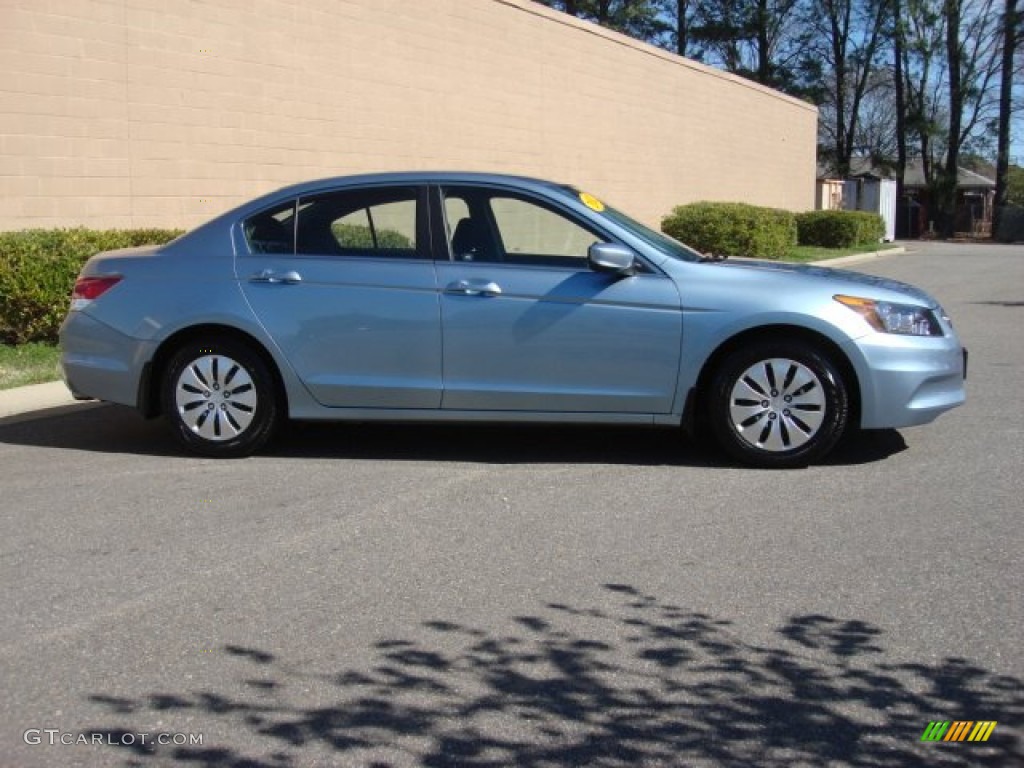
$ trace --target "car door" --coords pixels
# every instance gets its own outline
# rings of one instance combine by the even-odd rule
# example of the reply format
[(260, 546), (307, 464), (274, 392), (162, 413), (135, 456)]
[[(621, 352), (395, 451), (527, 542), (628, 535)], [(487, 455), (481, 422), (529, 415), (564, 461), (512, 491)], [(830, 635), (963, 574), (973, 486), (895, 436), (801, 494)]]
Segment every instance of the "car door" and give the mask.
[(673, 408), (681, 350), (682, 325), (679, 293), (671, 280), (649, 267), (629, 277), (590, 270), (586, 257), (589, 244), (608, 240), (594, 226), (550, 200), (498, 187), (451, 184), (437, 189), (438, 231), (447, 233), (448, 260), (438, 259), (444, 358), (443, 409), (586, 413), (668, 413)]
[(342, 189), (298, 198), (246, 219), (243, 228), (249, 252), (238, 256), (235, 266), (242, 289), (253, 310), (315, 399), (325, 406), (372, 408), (439, 408), (441, 399), (441, 342), (436, 275), (427, 240), (426, 188), (416, 185)]

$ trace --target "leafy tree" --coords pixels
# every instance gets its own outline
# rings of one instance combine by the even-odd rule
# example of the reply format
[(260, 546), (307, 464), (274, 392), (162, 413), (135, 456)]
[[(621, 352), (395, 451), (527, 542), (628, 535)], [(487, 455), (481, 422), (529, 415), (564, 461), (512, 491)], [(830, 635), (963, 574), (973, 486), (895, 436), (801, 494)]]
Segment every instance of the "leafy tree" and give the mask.
[(640, 40), (665, 47), (669, 47), (673, 29), (665, 16), (670, 4), (665, 0), (536, 0), (547, 6), (578, 18), (590, 21)]
[(697, 5), (688, 33), (690, 39), (703, 45), (706, 60), (727, 70), (766, 85), (797, 93), (801, 92), (798, 72), (808, 32), (800, 24), (800, 0), (707, 0)]
[(683, 55), (693, 57), (765, 84), (793, 91), (799, 89), (797, 73), (803, 38), (796, 10), (807, 0), (710, 0), (706, 2), (694, 0), (536, 0), (547, 6), (581, 19), (588, 20)]
[(1024, 168), (1016, 165), (1008, 165), (1007, 171), (1006, 204), (1020, 207), (1024, 207)]

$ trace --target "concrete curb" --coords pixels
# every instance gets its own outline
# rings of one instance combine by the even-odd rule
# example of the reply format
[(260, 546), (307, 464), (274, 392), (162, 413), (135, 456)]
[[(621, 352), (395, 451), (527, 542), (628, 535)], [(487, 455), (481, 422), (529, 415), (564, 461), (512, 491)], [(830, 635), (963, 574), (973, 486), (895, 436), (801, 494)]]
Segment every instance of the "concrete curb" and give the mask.
[[(97, 401), (76, 401), (62, 381), (56, 381), (42, 384), (25, 386), (6, 390), (0, 390), (0, 426), (34, 418), (48, 416), (100, 405)], [(872, 260), (880, 256), (905, 253), (905, 246), (872, 252), (868, 252), (808, 263), (815, 266), (838, 266)]]
[(839, 266), (867, 261), (875, 259), (881, 256), (902, 254), (907, 251), (906, 247), (902, 246), (870, 252), (859, 253), (833, 259), (829, 259), (812, 262), (807, 263), (814, 266)]
[(0, 424), (6, 425), (31, 418), (36, 418), (48, 415), (57, 415), (64, 412), (99, 405), (94, 401), (77, 401), (73, 397), (62, 380), (41, 384), (21, 387), (0, 391)]

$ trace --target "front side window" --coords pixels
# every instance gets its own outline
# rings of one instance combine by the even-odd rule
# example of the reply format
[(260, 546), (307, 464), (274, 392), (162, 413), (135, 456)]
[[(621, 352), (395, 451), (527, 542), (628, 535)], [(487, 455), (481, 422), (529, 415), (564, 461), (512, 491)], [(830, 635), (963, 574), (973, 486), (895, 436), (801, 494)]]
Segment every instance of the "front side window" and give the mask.
[(585, 262), (588, 248), (601, 238), (559, 213), (526, 200), (512, 197), (492, 197), (490, 204), (499, 234), (504, 246), (507, 260), (550, 261), (573, 266), (572, 261)]
[(477, 188), (446, 188), (444, 192), (444, 208), (452, 257), (458, 261), (491, 261), (526, 265), (568, 267), (578, 269), (587, 269), (587, 252), (591, 244), (604, 241), (602, 237), (555, 208), (528, 197), (500, 190)]
[[(598, 212), (604, 217), (615, 223), (660, 252), (676, 260), (695, 262), (703, 260), (703, 255), (689, 246), (645, 225), (612, 207), (601, 204)], [(562, 187), (574, 197), (591, 197), (572, 187)]]

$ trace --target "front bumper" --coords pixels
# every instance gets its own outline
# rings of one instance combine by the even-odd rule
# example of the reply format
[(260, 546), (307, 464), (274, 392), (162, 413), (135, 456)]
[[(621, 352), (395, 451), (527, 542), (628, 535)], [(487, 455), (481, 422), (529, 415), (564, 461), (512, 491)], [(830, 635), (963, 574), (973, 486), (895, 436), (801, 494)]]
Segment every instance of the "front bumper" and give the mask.
[(861, 391), (861, 426), (866, 429), (907, 427), (928, 423), (947, 411), (964, 403), (967, 354), (955, 335), (940, 337), (913, 337), (879, 333), (870, 335), (847, 343), (847, 353), (857, 370)]

